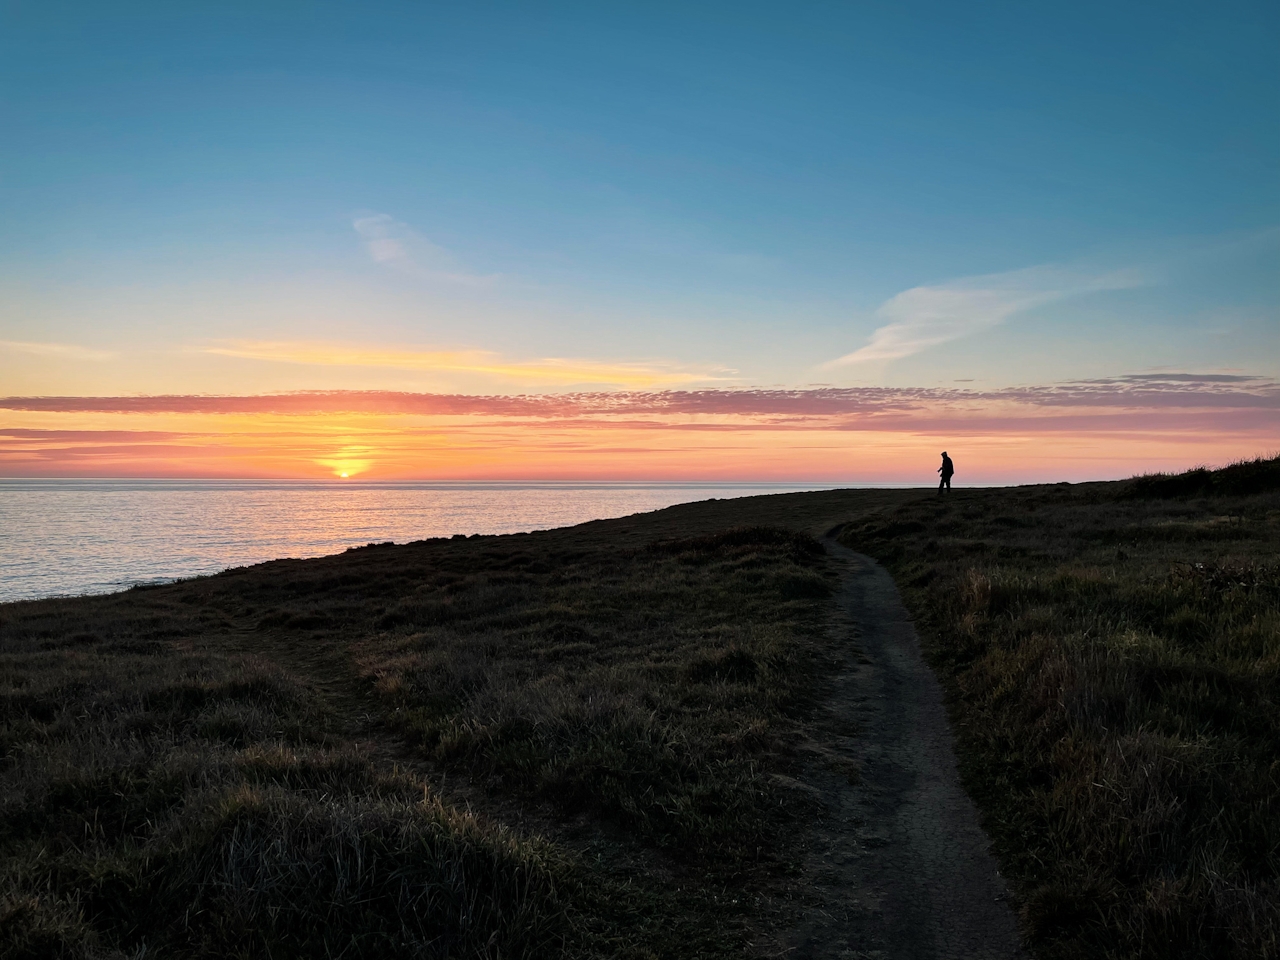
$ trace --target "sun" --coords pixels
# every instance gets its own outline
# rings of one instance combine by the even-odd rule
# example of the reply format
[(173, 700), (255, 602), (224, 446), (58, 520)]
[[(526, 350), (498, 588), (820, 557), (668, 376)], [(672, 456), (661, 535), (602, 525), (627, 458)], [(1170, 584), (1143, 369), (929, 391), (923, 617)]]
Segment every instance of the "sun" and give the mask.
[(358, 477), (367, 472), (372, 465), (372, 460), (360, 454), (366, 454), (368, 448), (353, 448), (349, 447), (339, 452), (338, 456), (333, 459), (318, 459), (313, 462), (320, 466), (327, 468), (330, 476), (336, 479), (346, 479)]

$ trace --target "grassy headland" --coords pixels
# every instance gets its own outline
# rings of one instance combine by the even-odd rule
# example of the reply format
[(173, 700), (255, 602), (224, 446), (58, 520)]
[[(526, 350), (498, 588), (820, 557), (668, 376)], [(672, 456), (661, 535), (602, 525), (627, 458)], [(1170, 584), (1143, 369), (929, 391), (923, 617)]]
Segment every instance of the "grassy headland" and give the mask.
[(787, 741), (811, 700), (828, 588), (822, 548), (811, 537), (775, 528), (744, 528), (702, 537), (659, 537), (625, 547), (589, 528), (535, 535), (372, 546), (316, 561), (286, 561), (114, 596), (12, 604), (0, 613), (4, 766), (0, 804), (0, 952), (7, 956), (223, 956), (391, 956), (720, 955), (741, 950), (747, 901), (719, 892), (778, 866), (783, 794), (770, 777), (787, 763)]
[(1280, 859), (1280, 461), (1226, 471), (1107, 484), (932, 492), (842, 491), (704, 503), (547, 533), (373, 546), (318, 560), (282, 561), (118, 595), (0, 605), (0, 952), (7, 957), (247, 956), (736, 956), (785, 915), (776, 898), (812, 813), (787, 786), (828, 673), (831, 570), (812, 535), (840, 526), (842, 541), (883, 561), (895, 575), (949, 696), (963, 771), (1017, 894), (1034, 951), (1046, 957), (1268, 956), (1277, 954)]
[(1043, 957), (1280, 957), (1280, 458), (1173, 476), (1147, 476), (1123, 483), (970, 491), (905, 504), (846, 525), (840, 539), (886, 563), (917, 616), (930, 659), (949, 692), (962, 768), (1005, 869), (1018, 888), (1026, 933)]

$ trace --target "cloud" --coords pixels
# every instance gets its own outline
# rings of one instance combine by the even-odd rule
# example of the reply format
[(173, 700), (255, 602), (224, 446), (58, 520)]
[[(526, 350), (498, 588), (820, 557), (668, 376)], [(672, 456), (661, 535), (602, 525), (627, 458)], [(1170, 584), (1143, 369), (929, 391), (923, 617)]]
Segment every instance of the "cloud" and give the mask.
[(0, 428), (0, 438), (33, 443), (50, 442), (82, 442), (86, 441), (107, 442), (133, 441), (142, 442), (152, 442), (185, 438), (187, 434), (165, 431), (101, 430), (71, 430), (15, 428)]
[(1280, 433), (1280, 382), (1267, 378), (1185, 373), (1134, 376), (987, 390), (953, 387), (587, 391), (563, 394), (483, 395), (363, 391), (318, 391), (254, 396), (0, 397), (0, 446), (0, 474), (7, 476), (152, 476), (303, 477), (361, 473), (383, 479), (623, 479), (827, 477), (898, 480), (929, 475), (937, 449), (952, 449), (972, 479), (1062, 479), (1085, 479), (1231, 459), (1272, 450)]
[(0, 340), (0, 350), (30, 355), (78, 360), (103, 361), (114, 359), (117, 355), (113, 352), (83, 347), (78, 345), (40, 342), (31, 342)]
[(1133, 287), (1142, 282), (1134, 271), (1120, 271), (1090, 277), (1051, 267), (1038, 267), (1004, 273), (965, 278), (934, 286), (915, 287), (898, 294), (878, 308), (877, 316), (888, 322), (874, 331), (868, 344), (851, 353), (824, 364), (824, 368), (901, 359), (940, 344), (967, 337), (1000, 324), (1013, 315), (1060, 299), (1092, 292)]
[(979, 415), (1004, 419), (1057, 414), (1047, 408), (1068, 409), (1099, 418), (1137, 411), (1239, 415), (1248, 410), (1251, 424), (1280, 422), (1280, 383), (1270, 378), (1187, 374), (1141, 375), (982, 391), (968, 389), (871, 387), (799, 389), (711, 389), (511, 395), (434, 394), (387, 391), (314, 391), (258, 396), (0, 397), (0, 409), (48, 412), (319, 415), (337, 413), (448, 416), (488, 416), (514, 419), (614, 421), (618, 418), (665, 418), (667, 423), (694, 418), (745, 418), (778, 425), (863, 425), (893, 422), (898, 429), (911, 422)]
[(1265, 382), (1267, 378), (1237, 374), (1200, 374), (1178, 373), (1150, 373), (1146, 374), (1134, 374), (1121, 377), (1090, 381), (1085, 382), (1100, 383), (1115, 383), (1126, 382), (1137, 383), (1156, 382), (1212, 384), (1232, 383), (1239, 384)]
[(469, 272), (445, 249), (435, 244), (407, 225), (386, 214), (375, 213), (355, 217), (352, 225), (374, 261), (420, 278), (470, 285), (481, 285), (496, 280), (496, 275), (483, 276)]
[(1139, 374), (1011, 389), (1002, 393), (1021, 402), (1043, 406), (1157, 408), (1207, 408), (1280, 410), (1280, 384), (1270, 378), (1215, 374), (1162, 373), (1158, 374)]
[(1217, 462), (1274, 449), (1280, 430), (1280, 383), (1263, 377), (1220, 382), (1215, 375), (1171, 374), (1154, 381), (1148, 375), (992, 390), (933, 388), (710, 389), (510, 395), (429, 394), (385, 391), (318, 391), (260, 396), (0, 397), (8, 427), (0, 429), (0, 472), (6, 476), (305, 476), (368, 472), (379, 477), (498, 478), (784, 477), (831, 469), (833, 479), (850, 469), (894, 479), (886, 464), (899, 458), (897, 479), (916, 475), (922, 451), (968, 449), (967, 469), (1030, 469), (1035, 477), (1057, 478), (1066, 463), (1086, 454), (1094, 465), (1077, 477), (1199, 462)]
[(586, 384), (616, 385), (626, 387), (651, 387), (733, 379), (730, 371), (718, 368), (689, 368), (661, 362), (640, 363), (608, 362), (577, 358), (545, 358), (525, 361), (507, 360), (496, 354), (480, 350), (440, 351), (403, 347), (300, 341), (231, 341), (203, 348), (206, 353), (248, 359), (306, 365), (387, 368), (438, 373), (461, 373), (485, 375), (520, 381), (563, 385)]

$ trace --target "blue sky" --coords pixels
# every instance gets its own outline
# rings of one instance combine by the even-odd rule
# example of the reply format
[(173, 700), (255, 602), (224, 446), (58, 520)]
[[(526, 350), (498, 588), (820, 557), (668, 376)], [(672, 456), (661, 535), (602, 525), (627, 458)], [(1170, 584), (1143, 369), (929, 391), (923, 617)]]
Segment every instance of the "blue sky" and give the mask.
[[(0, 336), (6, 393), (249, 391), (378, 386), (499, 391), (605, 385), (619, 365), (673, 372), (675, 382), (730, 386), (1032, 384), (1164, 370), (1280, 376), (1280, 8), (1273, 4), (921, 4), (691, 5), (293, 4), (65, 4), (0, 3)], [(589, 361), (581, 382), (439, 372), (367, 359), (397, 351), (477, 351), (515, 363), (567, 358)], [(301, 343), (353, 350), (351, 363), (296, 353)]]

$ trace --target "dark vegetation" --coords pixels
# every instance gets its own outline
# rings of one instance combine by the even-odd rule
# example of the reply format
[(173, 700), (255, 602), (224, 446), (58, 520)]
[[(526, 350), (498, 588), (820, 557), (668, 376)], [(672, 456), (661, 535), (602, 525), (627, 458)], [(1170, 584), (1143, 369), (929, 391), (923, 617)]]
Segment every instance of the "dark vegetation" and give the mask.
[(840, 539), (888, 564), (919, 620), (932, 661), (949, 691), (966, 781), (981, 807), (1006, 873), (1017, 885), (1026, 932), (1043, 957), (1280, 957), (1280, 459), (1172, 476), (1143, 477), (1124, 483), (971, 491), (913, 501), (846, 525)]
[[(811, 537), (768, 528), (751, 528), (708, 537), (663, 541), (621, 556), (595, 553), (560, 558), (542, 575), (477, 572), (464, 562), (389, 608), (378, 623), (388, 629), (360, 649), (360, 661), (377, 686), (395, 724), (445, 769), (460, 768), (498, 784), (503, 790), (552, 800), (567, 810), (599, 813), (649, 842), (685, 854), (710, 853), (725, 858), (753, 857), (766, 841), (770, 806), (777, 803), (764, 776), (767, 759), (785, 754), (783, 716), (798, 716), (814, 682), (810, 649), (797, 643), (797, 624), (818, 628), (829, 584), (819, 570), (824, 551)], [(507, 570), (538, 561), (518, 554), (501, 558)]]
[(282, 561), (188, 582), (103, 597), (10, 604), (0, 615), (0, 956), (17, 957), (233, 956), (454, 957), (721, 955), (739, 952), (748, 934), (747, 899), (721, 891), (783, 867), (778, 840), (790, 827), (771, 773), (787, 765), (788, 739), (810, 699), (828, 588), (821, 546), (805, 535), (759, 527), (683, 539), (658, 530), (624, 545), (593, 526), (544, 534), (373, 546), (317, 561)]
[(0, 606), (0, 955), (7, 957), (339, 957), (741, 956), (786, 917), (777, 895), (812, 812), (785, 784), (823, 688), (830, 572), (812, 535), (840, 526), (840, 539), (892, 569), (949, 696), (963, 772), (1015, 890), (1032, 952), (1044, 958), (1278, 957), (1280, 946), (1280, 460), (1259, 460), (1226, 469), (1113, 483), (954, 491), (843, 491), (711, 502), (541, 534), (373, 546), (322, 560), (286, 561), (105, 597)]
[(1280, 457), (1260, 458), (1238, 462), (1217, 470), (1201, 467), (1177, 475), (1155, 474), (1136, 477), (1125, 485), (1123, 496), (1132, 499), (1201, 497), (1214, 496), (1250, 496), (1280, 490)]

